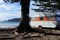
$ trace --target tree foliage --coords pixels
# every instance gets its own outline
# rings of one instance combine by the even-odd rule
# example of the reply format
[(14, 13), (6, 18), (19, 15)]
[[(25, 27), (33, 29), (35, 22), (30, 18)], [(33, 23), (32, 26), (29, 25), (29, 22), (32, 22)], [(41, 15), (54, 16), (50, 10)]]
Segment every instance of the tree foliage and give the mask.
[[(50, 7), (54, 8), (51, 10), (56, 10), (56, 9), (60, 10), (60, 0), (32, 0), (35, 1), (36, 5), (38, 3), (36, 2), (43, 3), (43, 5), (38, 5), (41, 6)], [(44, 4), (44, 2), (45, 2), (45, 3)]]
[(21, 0), (2, 0), (7, 3), (10, 2), (10, 3), (19, 2)]
[[(45, 11), (49, 12), (48, 11), (54, 12), (56, 10), (60, 10), (60, 7), (58, 1), (54, 0), (32, 0), (36, 3), (32, 5), (39, 7), (38, 9), (32, 9), (35, 10), (36, 12), (40, 11), (38, 12), (47, 12)], [(41, 9), (42, 6), (43, 9)], [(40, 8), (40, 6), (41, 6), (41, 7)], [(44, 6), (44, 7), (43, 8), (43, 6)]]

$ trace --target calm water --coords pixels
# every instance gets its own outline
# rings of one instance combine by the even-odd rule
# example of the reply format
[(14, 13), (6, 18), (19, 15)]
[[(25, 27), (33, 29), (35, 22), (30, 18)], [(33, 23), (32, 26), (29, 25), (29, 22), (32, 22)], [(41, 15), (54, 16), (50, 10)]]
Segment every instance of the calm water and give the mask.
[(19, 24), (19, 22), (0, 22), (0, 28), (14, 28), (18, 26)]

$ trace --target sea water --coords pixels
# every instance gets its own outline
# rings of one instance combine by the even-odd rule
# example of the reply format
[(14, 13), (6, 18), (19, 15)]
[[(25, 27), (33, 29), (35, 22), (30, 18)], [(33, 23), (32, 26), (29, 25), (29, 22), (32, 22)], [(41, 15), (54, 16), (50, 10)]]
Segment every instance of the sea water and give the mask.
[(13, 28), (18, 27), (18, 26), (20, 22), (0, 22), (0, 28)]

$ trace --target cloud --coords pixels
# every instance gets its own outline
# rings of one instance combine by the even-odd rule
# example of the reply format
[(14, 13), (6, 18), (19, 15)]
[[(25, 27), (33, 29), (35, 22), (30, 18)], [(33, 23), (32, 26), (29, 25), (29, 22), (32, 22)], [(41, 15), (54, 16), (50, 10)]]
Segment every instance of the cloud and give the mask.
[(11, 10), (12, 6), (10, 9), (7, 5), (2, 4), (1, 6), (0, 4), (0, 8), (4, 8), (6, 10)]
[(31, 5), (36, 3), (33, 1), (31, 1), (30, 4), (30, 9), (34, 8), (32, 9), (38, 9), (40, 7), (37, 6)]
[(1, 0), (0, 1), (0, 3), (3, 3), (5, 1)]
[(0, 11), (1, 9), (10, 10), (20, 10), (21, 8), (20, 3), (19, 2), (15, 3), (6, 3), (2, 0), (0, 0)]
[(0, 8), (2, 8), (6, 10), (20, 10), (21, 8), (22, 7), (18, 7), (17, 5), (17, 7), (13, 5), (9, 4), (11, 5), (2, 4), (1, 6), (0, 4)]

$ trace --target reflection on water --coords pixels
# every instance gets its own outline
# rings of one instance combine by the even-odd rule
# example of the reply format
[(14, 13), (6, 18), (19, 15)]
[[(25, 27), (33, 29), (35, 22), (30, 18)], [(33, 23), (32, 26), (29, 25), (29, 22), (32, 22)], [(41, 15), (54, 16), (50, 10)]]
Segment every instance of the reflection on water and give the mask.
[(19, 22), (0, 22), (0, 28), (14, 28), (18, 26), (19, 24)]

